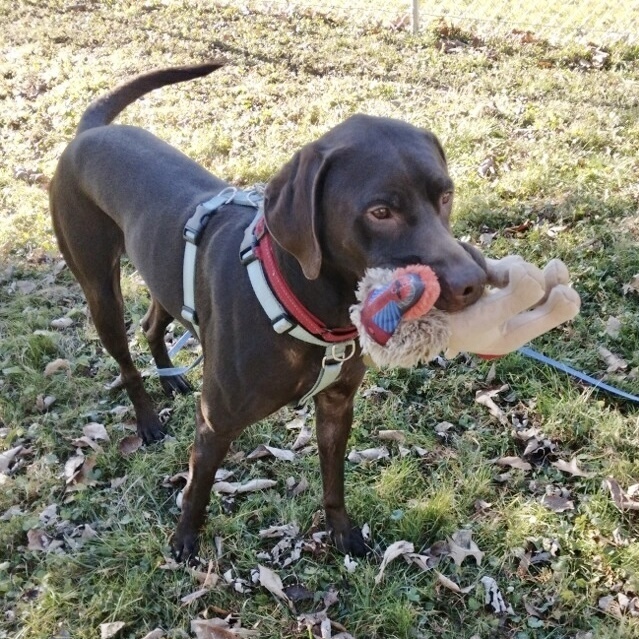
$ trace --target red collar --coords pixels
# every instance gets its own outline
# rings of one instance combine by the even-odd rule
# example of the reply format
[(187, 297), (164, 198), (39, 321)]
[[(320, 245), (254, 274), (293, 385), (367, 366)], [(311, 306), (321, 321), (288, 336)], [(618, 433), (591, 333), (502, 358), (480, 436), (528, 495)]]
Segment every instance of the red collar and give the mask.
[(256, 244), (253, 249), (255, 257), (260, 261), (268, 283), (275, 295), (286, 311), (297, 324), (316, 337), (330, 343), (338, 343), (355, 339), (358, 335), (357, 330), (353, 325), (341, 328), (329, 328), (309, 311), (305, 307), (294, 294), (280, 272), (276, 262), (271, 239), (263, 217), (257, 223), (255, 229), (255, 236)]

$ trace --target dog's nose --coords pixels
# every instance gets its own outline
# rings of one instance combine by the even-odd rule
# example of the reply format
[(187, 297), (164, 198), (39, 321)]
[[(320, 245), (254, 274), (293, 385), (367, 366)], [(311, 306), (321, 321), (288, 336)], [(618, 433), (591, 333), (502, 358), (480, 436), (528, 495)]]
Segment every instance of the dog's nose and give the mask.
[(486, 272), (477, 264), (472, 262), (451, 269), (447, 269), (444, 273), (438, 274), (441, 289), (441, 293), (436, 305), (440, 310), (451, 312), (459, 311), (477, 301), (483, 293), (487, 280)]

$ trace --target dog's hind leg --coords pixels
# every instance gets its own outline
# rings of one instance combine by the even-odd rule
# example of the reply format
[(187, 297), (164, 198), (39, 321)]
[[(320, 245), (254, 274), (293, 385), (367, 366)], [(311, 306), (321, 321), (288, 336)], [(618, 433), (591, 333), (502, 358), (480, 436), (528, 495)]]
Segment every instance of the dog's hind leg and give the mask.
[(142, 378), (135, 366), (130, 355), (124, 316), (124, 305), (120, 285), (120, 258), (123, 252), (124, 242), (122, 233), (118, 226), (97, 207), (69, 188), (61, 197), (57, 197), (55, 188), (52, 192), (52, 217), (59, 246), (67, 264), (74, 274), (83, 289), (96, 330), (104, 347), (119, 365), (123, 384), (134, 407), (138, 434), (145, 442), (152, 442), (163, 438), (164, 432), (150, 397), (144, 388)]
[[(174, 319), (156, 299), (153, 298), (148, 311), (142, 320), (141, 324), (147, 338), (152, 355), (158, 369), (165, 368), (172, 368), (172, 363), (170, 359), (164, 339), (165, 331), (170, 322)], [(185, 394), (191, 392), (192, 387), (183, 375), (160, 376), (160, 382), (166, 394), (171, 396), (175, 393)]]

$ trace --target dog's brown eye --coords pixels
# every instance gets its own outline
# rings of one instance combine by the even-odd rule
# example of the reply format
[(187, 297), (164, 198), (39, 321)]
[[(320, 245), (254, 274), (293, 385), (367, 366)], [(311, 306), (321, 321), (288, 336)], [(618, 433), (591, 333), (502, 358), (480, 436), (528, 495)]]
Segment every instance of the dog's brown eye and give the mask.
[(453, 191), (448, 191), (444, 193), (443, 193), (441, 197), (441, 202), (444, 206), (445, 205), (449, 203), (453, 195)]
[(389, 219), (392, 215), (390, 208), (383, 206), (380, 206), (369, 209), (368, 213), (376, 219), (381, 220)]

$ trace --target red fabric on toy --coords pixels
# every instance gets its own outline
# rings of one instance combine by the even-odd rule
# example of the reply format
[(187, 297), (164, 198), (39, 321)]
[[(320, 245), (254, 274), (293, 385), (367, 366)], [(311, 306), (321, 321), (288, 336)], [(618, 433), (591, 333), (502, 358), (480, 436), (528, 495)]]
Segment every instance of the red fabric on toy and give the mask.
[(362, 306), (361, 315), (362, 326), (374, 341), (383, 346), (390, 340), (402, 318), (415, 319), (427, 313), (435, 303), (440, 293), (440, 287), (435, 274), (429, 267), (421, 265), (414, 265), (398, 269), (393, 272), (393, 280), (370, 291)]

